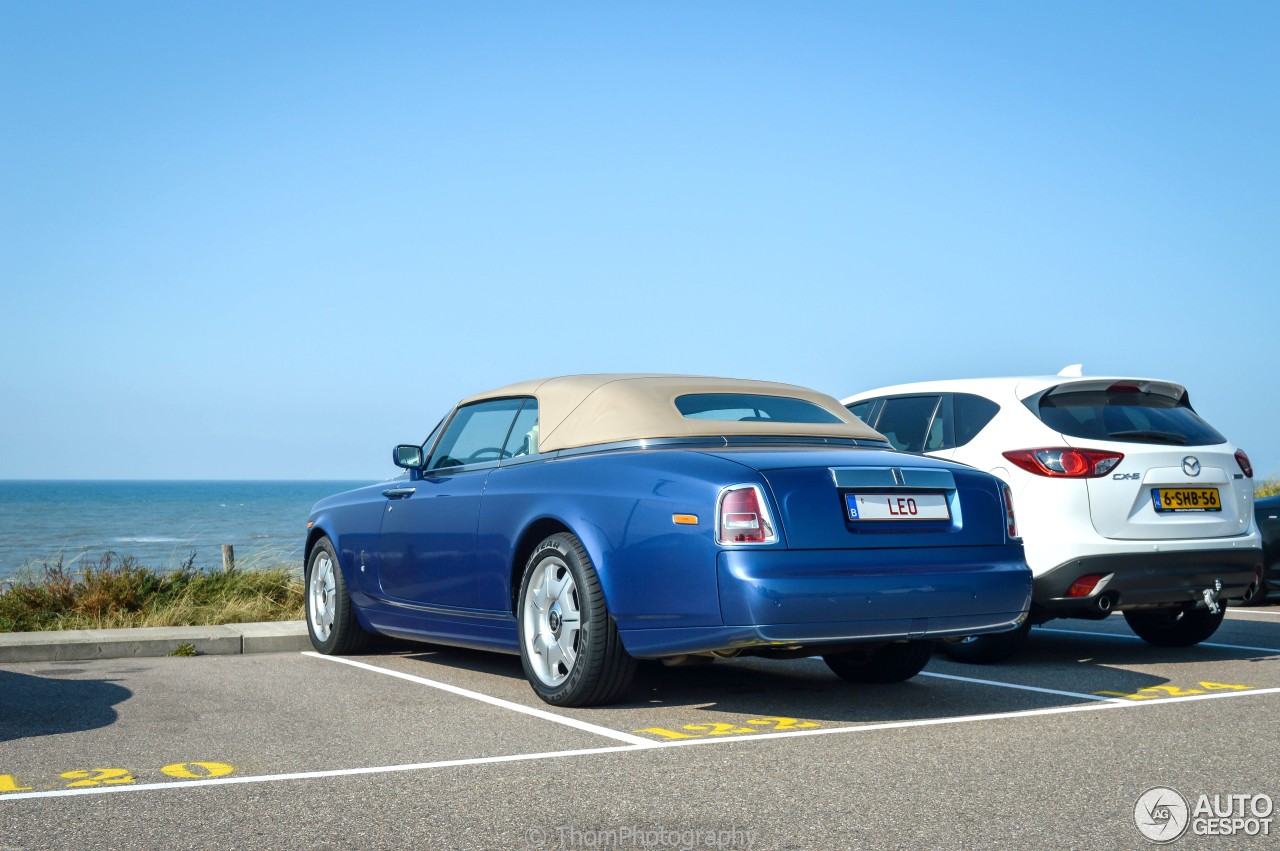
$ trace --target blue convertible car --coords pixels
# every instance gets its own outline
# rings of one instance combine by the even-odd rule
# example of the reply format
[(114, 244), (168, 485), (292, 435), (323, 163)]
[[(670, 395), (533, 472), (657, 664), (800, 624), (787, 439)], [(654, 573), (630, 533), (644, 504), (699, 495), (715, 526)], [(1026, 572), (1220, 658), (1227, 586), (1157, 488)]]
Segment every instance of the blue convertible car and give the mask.
[(820, 655), (837, 675), (854, 682), (895, 682), (914, 676), (928, 662), (933, 641), (1016, 629), (1026, 617), (1031, 588), (1008, 489), (989, 474), (952, 463), (898, 453), (833, 398), (795, 386), (764, 382), (663, 375), (589, 375), (525, 382), (464, 399), (420, 445), (398, 445), (393, 456), (407, 476), (328, 498), (313, 507), (306, 544), (307, 621), (313, 644), (321, 653), (354, 653), (371, 633), (519, 654), (533, 690), (551, 705), (592, 705), (617, 700), (626, 692), (638, 658), (680, 660), (751, 655), (787, 658)]

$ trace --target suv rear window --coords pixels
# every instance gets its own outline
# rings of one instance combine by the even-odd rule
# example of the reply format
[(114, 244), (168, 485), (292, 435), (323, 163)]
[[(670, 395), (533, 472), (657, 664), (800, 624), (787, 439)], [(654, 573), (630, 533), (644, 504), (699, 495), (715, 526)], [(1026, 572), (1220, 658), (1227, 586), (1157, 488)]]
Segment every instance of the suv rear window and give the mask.
[(1143, 392), (1134, 388), (1072, 391), (1046, 393), (1039, 400), (1037, 414), (1045, 424), (1064, 435), (1088, 439), (1167, 445), (1213, 445), (1226, 442), (1226, 438), (1210, 426), (1191, 408), (1185, 393), (1177, 399), (1161, 394)]
[(692, 394), (680, 396), (675, 399), (675, 405), (683, 416), (690, 419), (741, 421), (764, 421), (809, 424), (837, 424), (844, 421), (834, 414), (809, 401), (790, 397), (780, 397), (750, 394)]

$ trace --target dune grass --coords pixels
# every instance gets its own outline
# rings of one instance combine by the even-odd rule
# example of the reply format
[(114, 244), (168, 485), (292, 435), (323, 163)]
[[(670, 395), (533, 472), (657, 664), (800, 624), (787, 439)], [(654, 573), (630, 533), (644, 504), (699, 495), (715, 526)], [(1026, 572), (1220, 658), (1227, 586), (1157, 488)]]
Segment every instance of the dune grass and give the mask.
[(286, 565), (254, 565), (229, 571), (208, 572), (194, 568), (194, 553), (179, 568), (161, 571), (144, 566), (131, 556), (119, 558), (109, 551), (95, 563), (68, 568), (60, 558), (29, 569), (26, 575), (0, 588), (0, 632), (131, 627), (201, 625), (301, 619), (303, 615), (303, 587), (298, 567)]
[(1262, 480), (1258, 480), (1255, 484), (1255, 497), (1262, 497), (1280, 494), (1280, 475), (1274, 475)]

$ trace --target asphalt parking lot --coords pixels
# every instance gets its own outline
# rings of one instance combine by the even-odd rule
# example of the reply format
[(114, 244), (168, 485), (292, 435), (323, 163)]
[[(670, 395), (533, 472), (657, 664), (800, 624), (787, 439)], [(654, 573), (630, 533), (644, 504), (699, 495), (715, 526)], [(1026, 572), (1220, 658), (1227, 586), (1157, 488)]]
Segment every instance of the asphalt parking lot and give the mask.
[[(1009, 665), (957, 665), (938, 655), (919, 678), (891, 686), (853, 686), (834, 677), (820, 661), (737, 660), (696, 667), (645, 666), (628, 703), (599, 709), (553, 710), (533, 696), (516, 658), (428, 646), (396, 645), (346, 660), (294, 653), (0, 665), (0, 849), (93, 848), (598, 848), (1147, 847), (1134, 819), (1135, 802), (1152, 786), (1177, 789), (1194, 809), (1201, 794), (1222, 806), (1280, 796), (1280, 606), (1234, 610), (1209, 644), (1181, 650), (1156, 649), (1134, 638), (1119, 616), (1103, 622), (1056, 622), (1033, 630), (1028, 650)], [(1185, 834), (1174, 844), (1187, 847), (1275, 847), (1268, 819), (1246, 812), (1234, 836)], [(1222, 833), (1232, 819), (1213, 817), (1200, 827)]]

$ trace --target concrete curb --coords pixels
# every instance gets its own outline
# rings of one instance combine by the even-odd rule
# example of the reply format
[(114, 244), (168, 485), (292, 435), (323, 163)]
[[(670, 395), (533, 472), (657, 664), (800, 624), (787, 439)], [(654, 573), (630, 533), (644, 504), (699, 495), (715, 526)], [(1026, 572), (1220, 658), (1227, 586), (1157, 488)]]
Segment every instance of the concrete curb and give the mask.
[(219, 655), (299, 651), (311, 648), (304, 620), (210, 626), (166, 627), (0, 633), (0, 663), (84, 660), (166, 656), (183, 644), (193, 645), (198, 655)]

